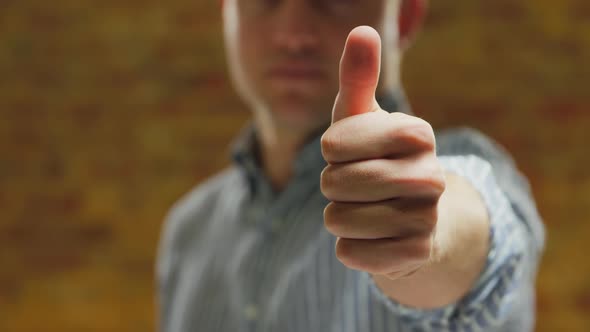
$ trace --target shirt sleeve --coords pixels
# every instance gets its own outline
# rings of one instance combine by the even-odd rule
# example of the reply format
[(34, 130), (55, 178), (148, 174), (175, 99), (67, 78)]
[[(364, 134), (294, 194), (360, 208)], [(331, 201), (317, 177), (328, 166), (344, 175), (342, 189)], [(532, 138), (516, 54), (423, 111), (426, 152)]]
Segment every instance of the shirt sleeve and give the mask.
[(388, 308), (389, 313), (397, 316), (407, 325), (419, 331), (477, 331), (483, 329), (487, 331), (525, 331), (531, 329), (534, 319), (534, 282), (539, 256), (539, 245), (536, 241), (521, 213), (516, 212), (510, 199), (498, 184), (490, 163), (474, 154), (438, 157), (446, 171), (454, 173), (466, 179), (480, 194), (487, 208), (490, 219), (490, 246), (485, 267), (473, 288), (462, 300), (445, 307), (429, 310), (417, 309), (400, 304), (383, 294), (368, 273), (362, 274), (369, 286), (373, 299)]

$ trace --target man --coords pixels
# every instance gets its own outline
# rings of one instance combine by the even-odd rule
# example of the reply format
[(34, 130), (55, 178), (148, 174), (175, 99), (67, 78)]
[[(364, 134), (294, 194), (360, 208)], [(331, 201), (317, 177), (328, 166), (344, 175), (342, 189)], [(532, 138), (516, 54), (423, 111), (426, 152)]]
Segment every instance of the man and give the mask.
[[(233, 152), (235, 164), (191, 192), (171, 209), (159, 252), (157, 275), (160, 289), (161, 329), (170, 331), (529, 331), (534, 324), (534, 279), (545, 235), (526, 183), (503, 150), (482, 135), (468, 128), (436, 134), (427, 122), (411, 115), (398, 83), (401, 48), (418, 25), (421, 1), (409, 0), (225, 0), (222, 7), (227, 56), (236, 89), (253, 112), (253, 123), (237, 139)], [(398, 16), (404, 22), (398, 30)]]

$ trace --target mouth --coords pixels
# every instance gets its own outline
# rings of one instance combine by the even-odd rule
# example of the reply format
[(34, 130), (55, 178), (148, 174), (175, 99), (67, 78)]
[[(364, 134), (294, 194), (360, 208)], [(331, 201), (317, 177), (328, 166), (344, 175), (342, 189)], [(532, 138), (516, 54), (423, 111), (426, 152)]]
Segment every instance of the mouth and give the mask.
[(268, 71), (267, 76), (268, 77), (273, 80), (290, 81), (318, 81), (322, 80), (326, 78), (326, 73), (322, 69), (315, 65), (293, 63), (289, 64), (283, 64), (273, 67)]

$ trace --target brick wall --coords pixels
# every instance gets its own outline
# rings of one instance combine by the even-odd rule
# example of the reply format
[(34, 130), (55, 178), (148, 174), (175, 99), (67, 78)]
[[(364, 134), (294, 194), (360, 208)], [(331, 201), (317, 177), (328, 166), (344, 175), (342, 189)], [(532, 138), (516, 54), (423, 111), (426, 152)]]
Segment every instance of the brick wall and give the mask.
[[(166, 210), (180, 195), (227, 163), (225, 151), (228, 142), (249, 116), (228, 85), (222, 52), (220, 23), (215, 1), (79, 1), (1, 0), (0, 9), (0, 331), (82, 331), (89, 327), (102, 331), (148, 331), (154, 329), (153, 263), (161, 222)], [(470, 124), (497, 139), (512, 152), (523, 171), (529, 176), (549, 233), (548, 246), (539, 277), (539, 331), (580, 330), (590, 325), (590, 267), (585, 252), (590, 225), (587, 221), (590, 198), (589, 108), (590, 4), (587, 0), (483, 1), (433, 1), (426, 27), (415, 46), (408, 53), (404, 68), (404, 81), (416, 112), (438, 128)]]

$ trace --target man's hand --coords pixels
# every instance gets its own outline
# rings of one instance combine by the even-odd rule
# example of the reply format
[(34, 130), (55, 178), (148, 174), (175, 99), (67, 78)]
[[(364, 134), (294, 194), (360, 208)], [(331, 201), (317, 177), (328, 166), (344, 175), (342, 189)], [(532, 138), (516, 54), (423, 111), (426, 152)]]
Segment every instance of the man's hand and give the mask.
[(333, 111), (333, 122), (322, 138), (322, 153), (329, 165), (324, 170), (321, 177), (321, 188), (323, 193), (331, 202), (324, 211), (325, 227), (338, 238), (336, 252), (338, 259), (350, 268), (394, 278), (410, 275), (430, 260), (433, 247), (433, 236), (437, 221), (437, 204), (445, 186), (444, 176), (435, 154), (435, 141), (432, 126), (419, 118), (399, 113), (392, 114), (380, 109), (375, 99), (375, 91), (378, 83), (380, 60), (380, 41), (378, 33), (370, 27), (358, 27), (351, 32), (346, 44), (340, 66), (340, 89)]
[(340, 88), (333, 110), (332, 124), (324, 134), (321, 142), (323, 155), (328, 164), (321, 175), (321, 191), (331, 201), (323, 212), (326, 229), (337, 237), (336, 254), (339, 260), (349, 268), (369, 272), (381, 290), (390, 297), (408, 305), (424, 308), (432, 308), (454, 302), (468, 292), (479, 275), (487, 256), (489, 227), (486, 207), (474, 188), (462, 178), (451, 174), (444, 174), (435, 152), (435, 138), (431, 126), (422, 119), (400, 113), (389, 113), (381, 109), (375, 99), (380, 67), (380, 36), (371, 27), (358, 27), (351, 32), (346, 43), (340, 65)]

